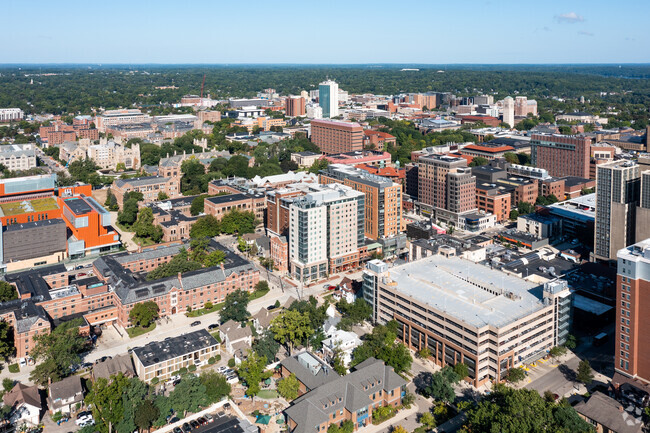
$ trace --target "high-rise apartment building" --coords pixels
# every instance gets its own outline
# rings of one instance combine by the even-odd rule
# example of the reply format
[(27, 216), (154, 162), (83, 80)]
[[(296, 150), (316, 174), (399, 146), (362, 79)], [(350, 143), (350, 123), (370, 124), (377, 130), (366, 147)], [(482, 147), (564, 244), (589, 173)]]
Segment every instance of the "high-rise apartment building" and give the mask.
[(636, 210), (636, 224), (635, 240), (638, 242), (650, 238), (650, 170), (647, 170), (642, 165), (639, 170), (644, 170), (640, 174), (641, 181), (640, 182), (640, 192), (639, 205)]
[(324, 118), (331, 118), (339, 115), (338, 108), (338, 95), (339, 91), (338, 84), (330, 79), (319, 84), (319, 92), (318, 96), (319, 100), (319, 104), (323, 111), (322, 114)]
[(635, 242), (635, 214), (639, 199), (640, 177), (639, 167), (635, 162), (623, 160), (602, 164), (597, 167), (596, 186), (596, 207), (594, 247), (594, 259), (608, 261), (615, 260), (618, 251)]
[[(402, 203), (402, 186), (385, 177), (372, 174), (364, 170), (345, 165), (332, 164), (320, 174), (320, 182), (326, 184), (335, 182), (343, 184), (365, 194), (365, 219), (364, 226), (365, 236), (371, 239), (381, 241), (385, 255), (392, 255), (393, 251), (383, 243), (388, 239), (402, 235), (402, 215), (401, 211)], [(394, 247), (405, 247), (405, 237), (403, 241)]]
[(617, 298), (620, 302), (616, 309), (615, 334), (615, 371), (626, 376), (638, 379), (650, 384), (650, 346), (647, 342), (647, 337), (650, 333), (650, 316), (646, 313), (650, 307), (650, 239), (647, 239), (619, 250), (617, 254)]
[(514, 101), (512, 97), (509, 96), (503, 99), (503, 122), (508, 124), (512, 128), (515, 126)]
[(421, 204), (442, 210), (446, 210), (458, 214), (476, 209), (475, 191), (476, 187), (476, 179), (467, 166), (467, 162), (464, 158), (442, 155), (421, 156), (418, 160), (418, 199)]
[(494, 99), (492, 95), (480, 95), (474, 97), (474, 104), (479, 105), (491, 105), (494, 103)]
[(301, 197), (296, 198), (290, 205), (289, 246), (289, 257), (291, 273), (296, 279), (305, 282), (324, 278), (330, 273), (341, 272), (359, 265), (359, 247), (363, 245), (364, 235), (364, 194), (344, 185), (333, 184), (323, 186)]
[(549, 175), (555, 177), (561, 177), (572, 176), (585, 178), (589, 178), (590, 171), (591, 139), (587, 137), (577, 136), (570, 136), (555, 134), (532, 134), (531, 139), (531, 162), (536, 167), (546, 169)]
[(311, 141), (320, 148), (324, 154), (337, 154), (363, 150), (363, 139), (364, 135), (362, 126), (357, 123), (321, 119), (311, 121)]
[(301, 116), (305, 116), (305, 99), (301, 97), (290, 96), (285, 99), (285, 111), (287, 116), (292, 117)]

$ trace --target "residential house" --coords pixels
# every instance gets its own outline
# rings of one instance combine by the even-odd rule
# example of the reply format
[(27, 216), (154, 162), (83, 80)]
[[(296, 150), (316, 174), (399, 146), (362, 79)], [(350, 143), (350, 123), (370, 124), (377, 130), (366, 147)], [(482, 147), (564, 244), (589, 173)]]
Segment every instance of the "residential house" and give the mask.
[(254, 326), (258, 334), (262, 333), (270, 326), (272, 319), (277, 316), (281, 309), (277, 308), (272, 310), (268, 310), (267, 308), (263, 308), (254, 315), (252, 317), (253, 326)]
[(355, 430), (371, 424), (373, 410), (383, 406), (389, 406), (396, 407), (400, 405), (405, 392), (406, 380), (394, 372), (393, 368), (385, 365), (383, 361), (374, 358), (370, 358), (356, 366), (355, 370), (346, 376), (340, 377), (329, 376), (325, 382), (311, 391), (297, 398), (290, 407), (285, 410), (287, 425), (291, 433), (310, 433), (327, 431), (330, 425), (341, 425), (343, 421), (350, 420), (354, 425)]
[(361, 287), (361, 282), (353, 280), (347, 277), (344, 277), (338, 286), (336, 291), (334, 291), (332, 298), (337, 301), (343, 299), (348, 303), (354, 303), (356, 299), (356, 294)]
[(103, 378), (108, 379), (112, 376), (121, 373), (130, 378), (135, 376), (135, 372), (131, 356), (122, 354), (123, 355), (116, 355), (113, 359), (108, 359), (93, 366), (92, 373), (93, 380), (97, 380), (99, 378)]
[(307, 351), (303, 351), (293, 356), (285, 358), (277, 367), (282, 377), (287, 377), (294, 374), (300, 384), (299, 389), (299, 395), (307, 393), (327, 383), (340, 377), (332, 368), (319, 358)]
[(242, 326), (241, 323), (229, 320), (219, 327), (219, 333), (223, 347), (228, 354), (234, 354), (237, 348), (241, 349), (242, 343), (249, 346), (252, 344), (252, 330), (247, 326)]
[(82, 405), (84, 398), (84, 394), (80, 376), (74, 375), (66, 378), (60, 381), (49, 384), (47, 401), (50, 414), (54, 414), (58, 412), (70, 414), (77, 410), (77, 404)]
[(592, 425), (593, 425), (597, 433), (641, 433), (643, 431), (643, 423), (640, 417), (636, 417), (626, 411), (622, 404), (617, 401), (598, 391), (595, 391), (588, 400), (579, 403), (573, 407), (580, 417)]
[(17, 383), (12, 390), (4, 394), (3, 399), (4, 404), (12, 408), (9, 420), (12, 424), (17, 425), (26, 424), (32, 426), (38, 426), (40, 419), (40, 413), (42, 409), (41, 397), (37, 386), (28, 386), (21, 383)]

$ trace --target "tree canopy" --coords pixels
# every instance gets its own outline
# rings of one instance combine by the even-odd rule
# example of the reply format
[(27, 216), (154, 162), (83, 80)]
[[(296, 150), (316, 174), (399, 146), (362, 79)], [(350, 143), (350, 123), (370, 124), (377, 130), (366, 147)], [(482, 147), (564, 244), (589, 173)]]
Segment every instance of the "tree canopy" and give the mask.
[(224, 305), (219, 314), (221, 323), (226, 323), (229, 319), (243, 324), (250, 316), (247, 307), (250, 300), (248, 292), (238, 290), (226, 295)]
[(384, 325), (376, 325), (371, 334), (365, 334), (363, 343), (354, 350), (352, 356), (352, 367), (371, 357), (383, 360), (388, 365), (392, 366), (397, 373), (409, 371), (413, 360), (408, 349), (405, 345), (397, 341), (397, 328), (399, 325), (396, 321), (392, 321)]

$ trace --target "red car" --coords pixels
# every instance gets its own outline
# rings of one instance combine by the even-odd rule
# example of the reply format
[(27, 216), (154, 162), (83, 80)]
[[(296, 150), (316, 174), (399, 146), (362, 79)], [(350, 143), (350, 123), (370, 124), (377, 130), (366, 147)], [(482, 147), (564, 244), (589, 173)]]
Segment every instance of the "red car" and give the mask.
[(336, 286), (330, 285), (327, 289), (327, 290), (331, 291), (336, 289)]

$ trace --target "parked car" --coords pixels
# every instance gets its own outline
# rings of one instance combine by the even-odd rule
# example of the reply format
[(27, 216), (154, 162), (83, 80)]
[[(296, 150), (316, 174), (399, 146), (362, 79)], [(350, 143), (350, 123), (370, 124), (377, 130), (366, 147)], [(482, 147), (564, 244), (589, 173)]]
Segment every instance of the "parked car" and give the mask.
[(237, 376), (228, 376), (226, 379), (228, 384), (234, 384), (239, 382), (239, 380)]
[(214, 417), (210, 414), (208, 414), (204, 415), (204, 416), (208, 422), (208, 423), (212, 423), (214, 421)]
[(267, 306), (267, 310), (272, 310), (276, 308), (275, 304), (270, 304), (272, 305)]
[(189, 423), (188, 424), (187, 422), (182, 425), (182, 430), (184, 433), (188, 433), (192, 431), (192, 428)]
[(87, 369), (92, 368), (93, 364), (88, 362), (83, 362), (85, 363), (82, 363), (80, 367), (82, 368), (80, 369)]
[(201, 324), (201, 321), (197, 321), (199, 320), (192, 322), (190, 325), (191, 327), (198, 326)]
[(196, 420), (191, 420), (190, 423), (191, 426), (195, 429), (201, 426), (200, 425)]
[(181, 379), (177, 379), (173, 381), (172, 384), (173, 386), (177, 386), (181, 381)]
[(92, 422), (94, 425), (94, 420), (91, 413), (87, 411), (85, 411), (78, 414), (77, 413), (77, 418), (75, 422), (75, 424), (79, 426), (83, 426), (87, 425), (86, 423)]
[(173, 424), (179, 421), (179, 418), (175, 416), (171, 418), (168, 422), (169, 424)]
[(173, 429), (173, 433), (183, 433), (182, 429), (178, 427), (176, 427)]
[(202, 416), (203, 417), (200, 417), (196, 420), (202, 425), (207, 425), (208, 422), (206, 418)]
[(217, 324), (210, 324), (207, 328), (209, 329), (207, 330), (212, 330), (217, 328), (220, 326)]
[(219, 373), (222, 373), (226, 371), (227, 369), (228, 371), (228, 367), (224, 366), (219, 366), (221, 367), (218, 367), (216, 371)]
[(26, 359), (24, 357), (19, 359), (19, 364), (20, 368), (26, 367), (27, 363), (26, 364)]
[(93, 419), (91, 419), (86, 421), (85, 421), (79, 424), (78, 425), (83, 428), (84, 427), (94, 425), (95, 423)]

